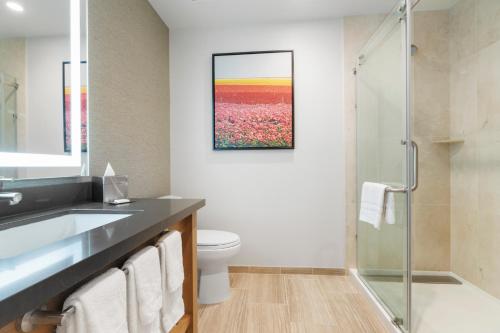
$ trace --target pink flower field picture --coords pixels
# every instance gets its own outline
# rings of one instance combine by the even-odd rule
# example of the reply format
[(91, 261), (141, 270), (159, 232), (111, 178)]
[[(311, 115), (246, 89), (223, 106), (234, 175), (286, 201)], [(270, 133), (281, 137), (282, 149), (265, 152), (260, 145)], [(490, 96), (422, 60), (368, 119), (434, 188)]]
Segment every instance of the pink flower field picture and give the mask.
[(294, 106), (293, 71), (293, 51), (268, 51), (266, 52), (229, 53), (213, 55), (213, 84), (214, 136), (213, 141), (215, 150), (254, 149), (294, 149)]

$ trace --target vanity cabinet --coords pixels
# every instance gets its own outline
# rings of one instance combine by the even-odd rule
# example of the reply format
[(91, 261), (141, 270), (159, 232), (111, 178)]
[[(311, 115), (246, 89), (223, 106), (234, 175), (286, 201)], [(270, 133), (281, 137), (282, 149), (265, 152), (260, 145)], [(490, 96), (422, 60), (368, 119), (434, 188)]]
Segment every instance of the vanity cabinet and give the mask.
[[(108, 227), (90, 231), (86, 239), (96, 244), (107, 236), (104, 232), (112, 230), (123, 238), (123, 234), (127, 229), (134, 230), (127, 239), (116, 242), (109, 240), (108, 248), (86, 258), (80, 262), (72, 264), (57, 274), (27, 288), (20, 293), (0, 301), (0, 309), (9, 310), (14, 316), (5, 317), (7, 311), (0, 315), (0, 320), (8, 323), (0, 328), (0, 333), (17, 333), (19, 325), (24, 313), (31, 310), (38, 309), (61, 312), (65, 299), (81, 286), (113, 267), (121, 267), (130, 256), (145, 247), (151, 245), (155, 245), (158, 240), (166, 231), (178, 230), (182, 236), (184, 271), (185, 276), (183, 288), (183, 298), (185, 306), (185, 315), (170, 332), (175, 333), (198, 333), (197, 272), (197, 210), (204, 206), (204, 200), (170, 200), (146, 199), (139, 200), (130, 206), (135, 209), (142, 209), (142, 213), (137, 213), (135, 217), (127, 222), (119, 221), (115, 222)], [(45, 299), (39, 298), (48, 291), (42, 285), (49, 286), (48, 289), (59, 288), (76, 279), (80, 281)], [(55, 332), (55, 326), (45, 325), (37, 327), (30, 332), (38, 333)], [(138, 237), (145, 241), (135, 243)], [(105, 265), (97, 266), (104, 262)]]

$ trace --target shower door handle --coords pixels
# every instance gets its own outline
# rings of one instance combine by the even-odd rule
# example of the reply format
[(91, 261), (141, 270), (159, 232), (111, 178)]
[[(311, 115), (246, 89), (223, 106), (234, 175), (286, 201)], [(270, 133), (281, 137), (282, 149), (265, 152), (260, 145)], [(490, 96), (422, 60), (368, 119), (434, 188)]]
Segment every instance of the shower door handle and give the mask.
[(413, 183), (411, 187), (412, 192), (413, 191), (417, 190), (417, 189), (419, 185), (419, 149), (417, 144), (415, 141), (411, 141), (411, 145), (413, 153)]

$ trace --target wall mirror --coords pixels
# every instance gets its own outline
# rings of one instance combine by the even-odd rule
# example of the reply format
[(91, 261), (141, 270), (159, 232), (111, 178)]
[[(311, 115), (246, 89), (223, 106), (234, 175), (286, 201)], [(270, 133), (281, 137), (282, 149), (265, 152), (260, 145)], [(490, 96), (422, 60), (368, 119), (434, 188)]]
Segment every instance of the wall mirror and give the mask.
[(69, 176), (86, 174), (88, 149), (87, 126), (88, 111), (87, 106), (87, 0), (0, 0), (0, 178), (32, 178)]

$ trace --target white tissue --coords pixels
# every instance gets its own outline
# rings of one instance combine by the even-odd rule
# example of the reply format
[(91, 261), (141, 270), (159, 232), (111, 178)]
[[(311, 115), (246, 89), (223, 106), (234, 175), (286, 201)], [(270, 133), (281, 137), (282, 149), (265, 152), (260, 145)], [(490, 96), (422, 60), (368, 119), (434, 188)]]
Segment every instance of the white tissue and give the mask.
[(115, 173), (110, 163), (108, 162), (107, 166), (104, 173), (104, 177), (111, 176), (115, 176)]

